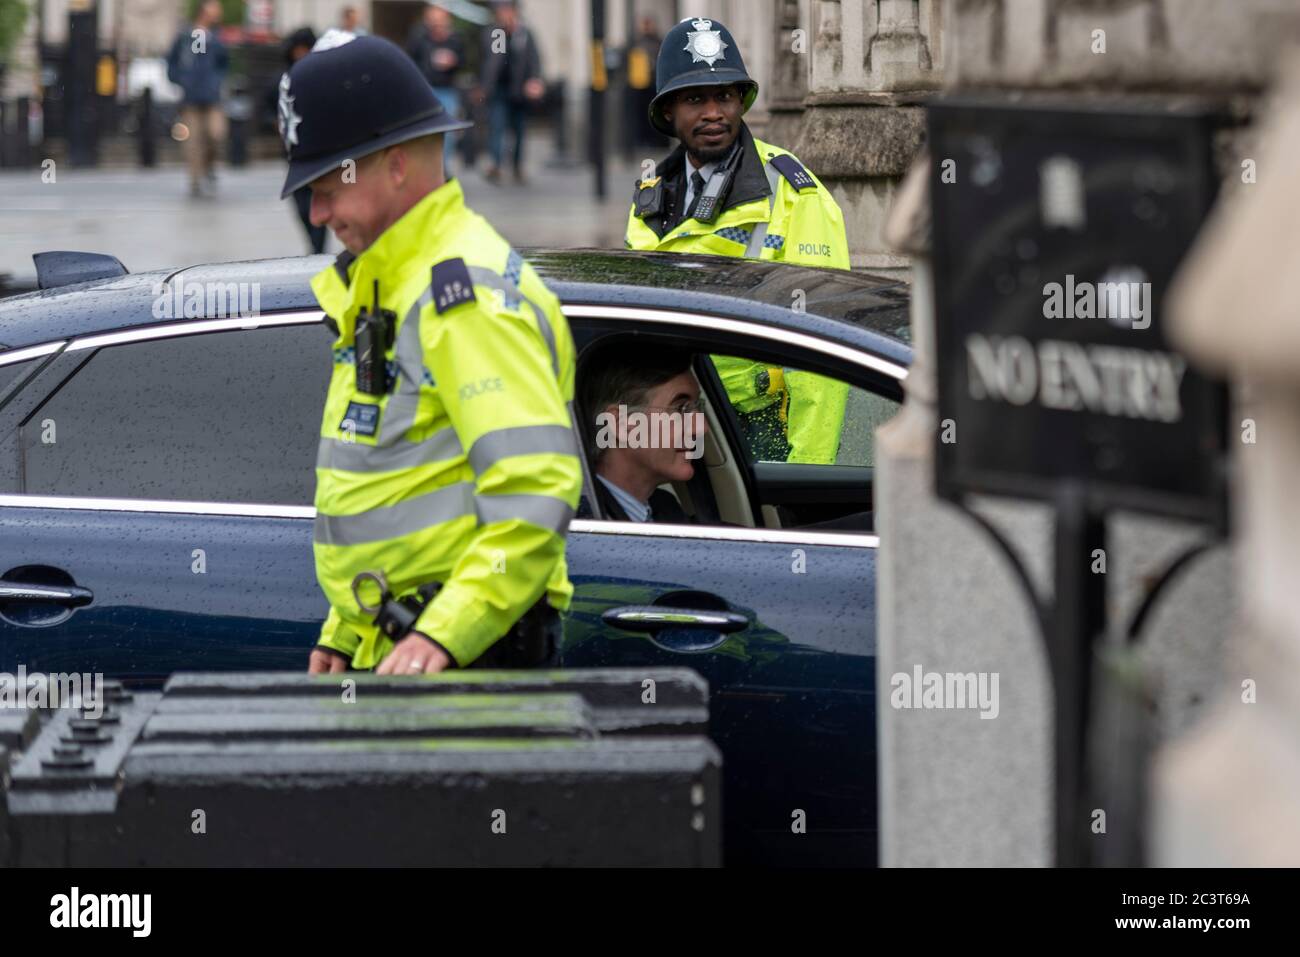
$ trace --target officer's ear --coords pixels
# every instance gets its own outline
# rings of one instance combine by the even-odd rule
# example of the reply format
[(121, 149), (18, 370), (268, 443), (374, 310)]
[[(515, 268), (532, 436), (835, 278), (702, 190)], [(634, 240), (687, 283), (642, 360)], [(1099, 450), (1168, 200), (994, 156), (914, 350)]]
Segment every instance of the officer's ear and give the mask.
[(403, 144), (387, 148), (381, 153), (384, 172), (394, 184), (399, 185), (405, 181), (409, 174), (410, 164), (410, 158)]

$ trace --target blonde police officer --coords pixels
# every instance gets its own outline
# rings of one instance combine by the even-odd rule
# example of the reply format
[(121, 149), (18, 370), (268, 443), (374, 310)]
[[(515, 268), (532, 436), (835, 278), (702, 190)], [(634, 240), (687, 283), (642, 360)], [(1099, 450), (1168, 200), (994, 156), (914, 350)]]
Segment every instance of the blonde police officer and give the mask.
[(569, 410), (574, 384), (574, 347), (557, 299), (490, 225), (466, 207), (458, 181), (444, 179), (441, 134), (467, 126), (446, 114), (410, 58), (385, 39), (330, 32), (280, 81), (279, 120), (290, 162), (282, 196), (310, 184), (312, 223), (330, 227), (348, 251), (311, 281), (318, 302), (338, 331), (318, 453), (314, 548), (318, 580), (332, 606), (308, 665), (313, 672), (376, 668), (380, 673), (413, 674), (474, 665), (521, 667), (553, 662), (559, 639), (559, 615), (572, 597), (564, 559), (565, 534), (579, 497), (581, 473)]
[[(650, 122), (657, 130), (680, 141), (679, 147), (656, 167), (653, 176), (638, 181), (627, 227), (626, 244), (630, 249), (709, 254), (844, 269), (850, 268), (843, 214), (825, 187), (788, 151), (755, 138), (742, 119), (758, 94), (758, 84), (748, 76), (740, 52), (727, 28), (716, 20), (699, 18), (678, 23), (665, 37), (657, 61), (657, 94), (650, 107)], [(779, 423), (785, 434), (755, 450), (762, 457), (777, 455), (795, 462), (834, 463), (837, 454), (848, 388), (845, 384), (808, 373), (717, 355), (713, 360), (734, 406), (755, 424)], [(762, 434), (762, 428), (751, 431), (751, 440)]]

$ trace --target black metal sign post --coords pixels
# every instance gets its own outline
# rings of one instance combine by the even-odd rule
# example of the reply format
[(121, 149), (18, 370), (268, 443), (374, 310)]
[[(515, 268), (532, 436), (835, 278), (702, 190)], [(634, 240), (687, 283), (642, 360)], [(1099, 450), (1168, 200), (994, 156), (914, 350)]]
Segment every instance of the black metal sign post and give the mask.
[[(949, 98), (929, 108), (939, 431), (935, 439), (937, 494), (965, 507), (970, 493), (1009, 495), (1051, 502), (1056, 512), (1054, 592), (1049, 601), (1038, 597), (1010, 546), (974, 512), (1007, 554), (1033, 599), (1047, 647), (1055, 704), (1056, 861), (1063, 866), (1140, 863), (1143, 732), (1124, 733), (1101, 796), (1089, 751), (1097, 694), (1130, 725), (1141, 715), (1139, 684), (1119, 676), (1133, 673), (1134, 652), (1116, 644), (1106, 616), (1106, 518), (1119, 508), (1205, 522), (1225, 530), (1225, 388), (1198, 375), (1168, 344), (1163, 331), (1163, 295), (1213, 200), (1217, 186), (1209, 151), (1215, 115), (1204, 110), (981, 99)], [(1108, 804), (1123, 818), (1098, 842), (1091, 811)], [(1131, 627), (1140, 626), (1153, 593)]]
[(1055, 572), (1051, 630), (1047, 636), (1056, 712), (1054, 762), (1057, 800), (1055, 822), (1057, 864), (1077, 867), (1088, 863), (1086, 835), (1088, 784), (1086, 740), (1090, 710), (1094, 650), (1105, 631), (1105, 577), (1091, 572), (1090, 556), (1106, 546), (1104, 518), (1089, 510), (1081, 487), (1071, 484), (1062, 487), (1056, 499)]

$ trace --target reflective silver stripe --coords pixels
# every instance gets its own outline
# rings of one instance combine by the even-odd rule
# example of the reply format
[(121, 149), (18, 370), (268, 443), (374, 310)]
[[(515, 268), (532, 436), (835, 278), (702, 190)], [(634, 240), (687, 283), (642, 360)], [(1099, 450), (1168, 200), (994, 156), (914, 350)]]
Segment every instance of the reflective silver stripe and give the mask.
[(380, 424), (380, 443), (387, 446), (393, 446), (402, 441), (402, 437), (415, 423), (419, 402), (418, 392), (400, 391), (389, 396)]
[(399, 441), (392, 445), (371, 445), (332, 438), (323, 438), (318, 449), (317, 468), (357, 472), (380, 472), (411, 468), (452, 459), (462, 454), (463, 449), (455, 430), (449, 427), (442, 429), (420, 442)]
[[(744, 258), (761, 259), (764, 241), (769, 227), (769, 222), (762, 222), (757, 225), (752, 234), (744, 254)], [(781, 173), (769, 163), (764, 163), (764, 169), (769, 187), (769, 221), (775, 206), (776, 196)]]
[(469, 462), (476, 475), (481, 475), (497, 462), (511, 456), (549, 453), (578, 456), (578, 450), (573, 430), (568, 426), (542, 425), (504, 428), (483, 434), (474, 443), (469, 452)]
[(415, 416), (420, 407), (420, 385), (424, 380), (424, 349), (420, 344), (420, 310), (433, 301), (433, 288), (429, 287), (417, 296), (402, 321), (402, 328), (397, 331), (397, 341), (393, 345), (393, 357), (402, 373), (397, 380), (397, 389), (388, 398), (388, 405), (379, 424), (379, 440), (382, 445), (396, 446), (415, 423)]
[(566, 502), (559, 499), (542, 495), (480, 495), (475, 498), (479, 520), (484, 525), (511, 520), (520, 519), (542, 528), (564, 535), (575, 512)]
[(554, 333), (545, 312), (521, 292), (517, 286), (499, 274), (486, 267), (468, 267), (472, 281), (477, 285), (483, 285), (499, 290), (509, 299), (515, 299), (527, 303), (532, 309), (543, 337), (551, 354), (553, 369), (558, 378), (559, 373), (558, 354)]
[(402, 373), (397, 386), (397, 393), (418, 394), (423, 377), (423, 353), (419, 333), (419, 316), (422, 309), (432, 302), (432, 290), (430, 286), (421, 294), (409, 309), (401, 325), (394, 348), (394, 357)]
[(776, 195), (781, 177), (780, 173), (770, 162), (764, 164), (764, 169), (769, 187), (769, 212), (774, 211)]
[(559, 373), (559, 368), (557, 347), (553, 330), (545, 313), (530, 301), (529, 305), (533, 308), (541, 332), (546, 342), (552, 358), (553, 370), (558, 379)]
[(318, 514), (314, 524), (314, 539), (319, 544), (344, 546), (386, 541), (468, 515), (476, 514), (472, 483), (459, 482), (415, 498), (353, 515), (337, 516)]

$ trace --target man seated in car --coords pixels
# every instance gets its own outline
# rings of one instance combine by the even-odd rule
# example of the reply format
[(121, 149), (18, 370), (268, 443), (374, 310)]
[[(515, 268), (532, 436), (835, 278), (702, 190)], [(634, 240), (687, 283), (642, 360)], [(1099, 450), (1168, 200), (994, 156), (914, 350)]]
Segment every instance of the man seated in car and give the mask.
[(694, 476), (695, 462), (703, 456), (703, 439), (707, 430), (698, 384), (691, 370), (693, 354), (681, 350), (637, 342), (612, 348), (586, 374), (580, 386), (580, 400), (591, 425), (596, 458), (593, 484), (605, 518), (621, 521), (684, 523), (692, 522), (671, 493), (658, 487), (666, 483), (686, 483)]

